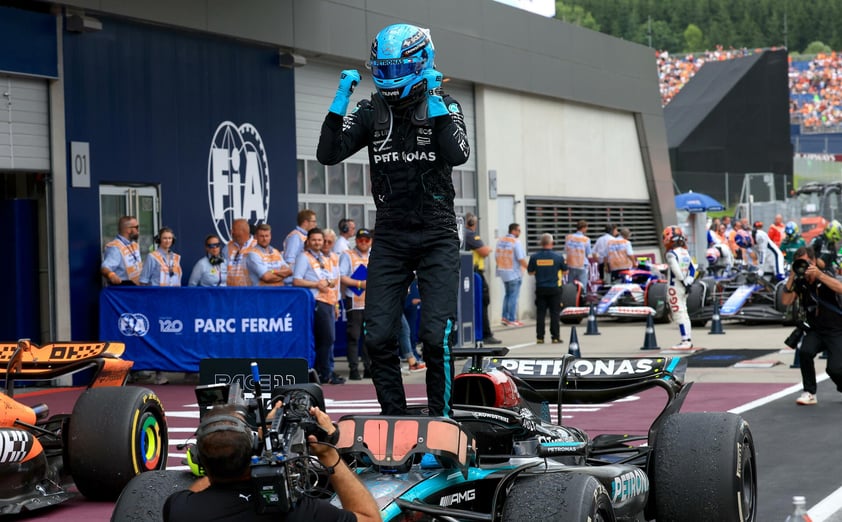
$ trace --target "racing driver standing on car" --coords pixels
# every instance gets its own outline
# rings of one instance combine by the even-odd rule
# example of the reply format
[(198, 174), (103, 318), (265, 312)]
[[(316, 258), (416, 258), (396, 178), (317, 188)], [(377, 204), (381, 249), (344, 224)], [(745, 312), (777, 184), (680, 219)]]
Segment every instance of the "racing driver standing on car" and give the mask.
[(672, 348), (676, 349), (689, 349), (693, 347), (691, 332), (691, 326), (686, 303), (690, 287), (695, 279), (695, 265), (685, 246), (686, 242), (682, 229), (677, 226), (667, 226), (663, 232), (663, 243), (666, 249), (665, 259), (669, 268), (668, 301), (673, 318), (678, 325), (681, 338), (680, 343)]
[(406, 24), (394, 24), (381, 30), (372, 43), (370, 60), (366, 65), (370, 68), (377, 91), (370, 98), (360, 101), (350, 115), (345, 116), (351, 94), (361, 78), (356, 70), (342, 70), (336, 95), (322, 126), (317, 152), (318, 161), (326, 165), (337, 164), (364, 147), (368, 147), (371, 189), (376, 207), (376, 245), (369, 260), (364, 321), (366, 347), (371, 360), (372, 377), (383, 415), (406, 414), (406, 401), (397, 349), (403, 303), (415, 269), (422, 303), (420, 336), (427, 368), (426, 381), (430, 416), (450, 415), (453, 362), (450, 352), (454, 338), (459, 274), (459, 242), (454, 206), (455, 193), (451, 177), (452, 167), (467, 162), (470, 153), (461, 106), (441, 90), (442, 74), (435, 69), (435, 50), (428, 30)]

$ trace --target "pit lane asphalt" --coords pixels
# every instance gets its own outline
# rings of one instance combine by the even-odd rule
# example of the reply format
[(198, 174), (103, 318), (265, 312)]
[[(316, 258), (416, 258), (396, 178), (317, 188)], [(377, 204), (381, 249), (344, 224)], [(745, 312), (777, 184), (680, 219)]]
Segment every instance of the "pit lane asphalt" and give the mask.
[[(694, 345), (708, 349), (779, 348), (784, 350), (761, 358), (780, 363), (768, 368), (689, 368), (686, 381), (696, 383), (685, 404), (684, 411), (712, 411), (729, 410), (744, 416), (750, 424), (755, 438), (758, 466), (758, 522), (772, 522), (785, 519), (790, 510), (792, 495), (805, 495), (813, 522), (842, 522), (842, 492), (842, 480), (839, 473), (842, 453), (836, 447), (842, 397), (827, 379), (819, 384), (819, 405), (799, 408), (794, 402), (801, 390), (799, 370), (790, 368), (794, 352), (784, 347), (783, 342), (791, 329), (778, 326), (747, 326), (725, 322), (725, 335), (710, 335), (707, 328), (694, 329)], [(662, 350), (641, 350), (646, 334), (644, 323), (600, 320), (598, 324), (600, 335), (585, 335), (586, 321), (576, 327), (582, 357), (633, 357), (662, 355)], [(571, 326), (562, 326), (563, 344), (535, 344), (534, 322), (529, 322), (523, 328), (495, 327), (495, 334), (509, 349), (512, 357), (552, 357), (567, 353), (571, 332)], [(593, 434), (591, 426), (579, 424), (580, 419), (608, 429), (623, 430), (631, 417), (651, 411), (653, 407), (643, 392), (638, 403), (615, 405), (609, 409), (575, 415), (569, 424), (582, 427)], [(171, 440), (188, 435), (195, 426), (196, 419), (178, 418), (178, 410), (188, 410), (192, 416), (192, 387), (171, 386), (150, 386), (161, 395), (170, 418)], [(86, 521), (108, 519), (110, 503), (96, 503), (80, 499), (27, 519), (39, 520)], [(370, 380), (348, 382), (345, 386), (325, 386), (326, 399), (339, 400), (353, 396), (368, 407), (376, 408)], [(655, 325), (655, 334), (659, 347), (666, 348), (679, 341), (676, 326)], [(423, 398), (424, 372), (404, 375), (409, 397)], [(348, 371), (342, 358), (337, 358), (336, 368), (341, 375)], [(823, 375), (824, 361), (817, 358), (817, 372)], [(55, 400), (33, 397), (36, 402), (43, 400), (53, 405)], [(171, 446), (171, 463), (179, 462)], [(65, 406), (72, 408), (73, 401), (68, 399)], [(686, 487), (694, 487), (690, 476)]]

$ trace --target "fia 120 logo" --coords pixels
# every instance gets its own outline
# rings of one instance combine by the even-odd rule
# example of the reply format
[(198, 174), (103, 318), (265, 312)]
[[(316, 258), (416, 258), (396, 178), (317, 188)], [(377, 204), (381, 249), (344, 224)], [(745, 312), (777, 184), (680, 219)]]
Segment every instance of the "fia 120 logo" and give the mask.
[(239, 126), (226, 120), (217, 127), (212, 140), (208, 162), (208, 185), (209, 205), (216, 232), (220, 238), (227, 242), (231, 240), (230, 232), (232, 223), (235, 219), (246, 218), (252, 226), (266, 222), (269, 210), (270, 193), (268, 160), (262, 140), (256, 128), (247, 122)]

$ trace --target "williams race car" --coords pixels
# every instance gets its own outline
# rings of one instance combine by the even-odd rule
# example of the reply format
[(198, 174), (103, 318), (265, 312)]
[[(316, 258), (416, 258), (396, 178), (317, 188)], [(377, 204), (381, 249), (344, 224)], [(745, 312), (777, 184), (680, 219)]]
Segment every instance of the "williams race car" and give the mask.
[(792, 314), (788, 307), (782, 304), (782, 297), (785, 281), (771, 281), (750, 268), (738, 269), (726, 277), (704, 277), (692, 285), (687, 297), (687, 309), (692, 325), (700, 327), (713, 317), (717, 304), (721, 319), (735, 319), (749, 324), (763, 323), (792, 324)]
[[(747, 522), (756, 520), (757, 471), (754, 442), (748, 423), (739, 416), (728, 413), (679, 413), (692, 384), (682, 382), (687, 363), (682, 358), (666, 357), (615, 359), (576, 358), (530, 359), (506, 358), (507, 348), (457, 350), (454, 355), (471, 358), (453, 384), (454, 408), (452, 418), (428, 417), (424, 408), (414, 409), (409, 416), (344, 416), (338, 422), (337, 448), (374, 496), (386, 521), (442, 520), (527, 521), (542, 520), (611, 522), (616, 521)], [(661, 388), (668, 395), (664, 407), (645, 435), (603, 434), (590, 438), (583, 430), (551, 422), (550, 408), (553, 404), (560, 420), (565, 404), (610, 402), (650, 388)], [(159, 506), (168, 493), (189, 483), (184, 472), (167, 471), (136, 476), (119, 501), (114, 513), (150, 513), (150, 492), (154, 492)], [(268, 458), (262, 451), (261, 466), (274, 461), (283, 480), (271, 491), (285, 491), (291, 500), (318, 491), (311, 478), (318, 466), (302, 467), (302, 455), (294, 452)], [(129, 512), (121, 505), (124, 496), (134, 508)], [(257, 499), (265, 482), (255, 483)], [(144, 498), (143, 510), (136, 499)]]
[[(647, 262), (642, 262), (637, 267), (617, 272), (619, 276), (612, 284), (605, 285), (598, 281), (594, 298), (599, 300), (594, 306), (596, 316), (612, 317), (643, 318), (652, 315), (655, 322), (668, 322), (670, 317), (667, 302), (667, 284), (662, 275), (665, 266), (652, 265)], [(588, 303), (590, 298), (579, 283), (574, 282), (562, 284), (562, 304), (561, 323), (566, 324), (577, 324), (591, 312)]]
[[(77, 496), (77, 490), (90, 499), (113, 500), (134, 476), (144, 471), (164, 469), (167, 457), (167, 430), (163, 408), (157, 396), (148, 389), (124, 386), (132, 362), (120, 359), (124, 349), (123, 343), (94, 342), (88, 343), (55, 343), (37, 346), (25, 339), (14, 343), (0, 344), (0, 360), (5, 366), (5, 387), (0, 396), (0, 514), (15, 514), (55, 505)], [(16, 382), (49, 380), (81, 371), (92, 377), (87, 390), (80, 395), (71, 414), (50, 415), (47, 404), (28, 406), (14, 399)]]

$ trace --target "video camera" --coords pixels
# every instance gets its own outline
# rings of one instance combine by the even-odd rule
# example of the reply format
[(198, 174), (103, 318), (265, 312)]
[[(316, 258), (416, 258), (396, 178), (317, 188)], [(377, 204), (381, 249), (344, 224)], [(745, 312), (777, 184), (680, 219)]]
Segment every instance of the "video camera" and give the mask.
[[(246, 399), (239, 382), (198, 386), (195, 391), (200, 410), (200, 420), (213, 406), (229, 404), (235, 407), (243, 416), (245, 422), (257, 433), (251, 467), (251, 478), (259, 504), (258, 513), (288, 513), (303, 495), (311, 493), (318, 483), (318, 471), (312, 465), (307, 437), (313, 434), (319, 441), (335, 444), (338, 438), (338, 430), (330, 437), (309, 412), (314, 405), (324, 411), (325, 407), (323, 392), (319, 386), (311, 383), (286, 386), (273, 390), (268, 406), (263, 398), (257, 364), (253, 362), (251, 366), (255, 390), (254, 397)], [(268, 413), (279, 400), (284, 405), (273, 418), (269, 419)]]

